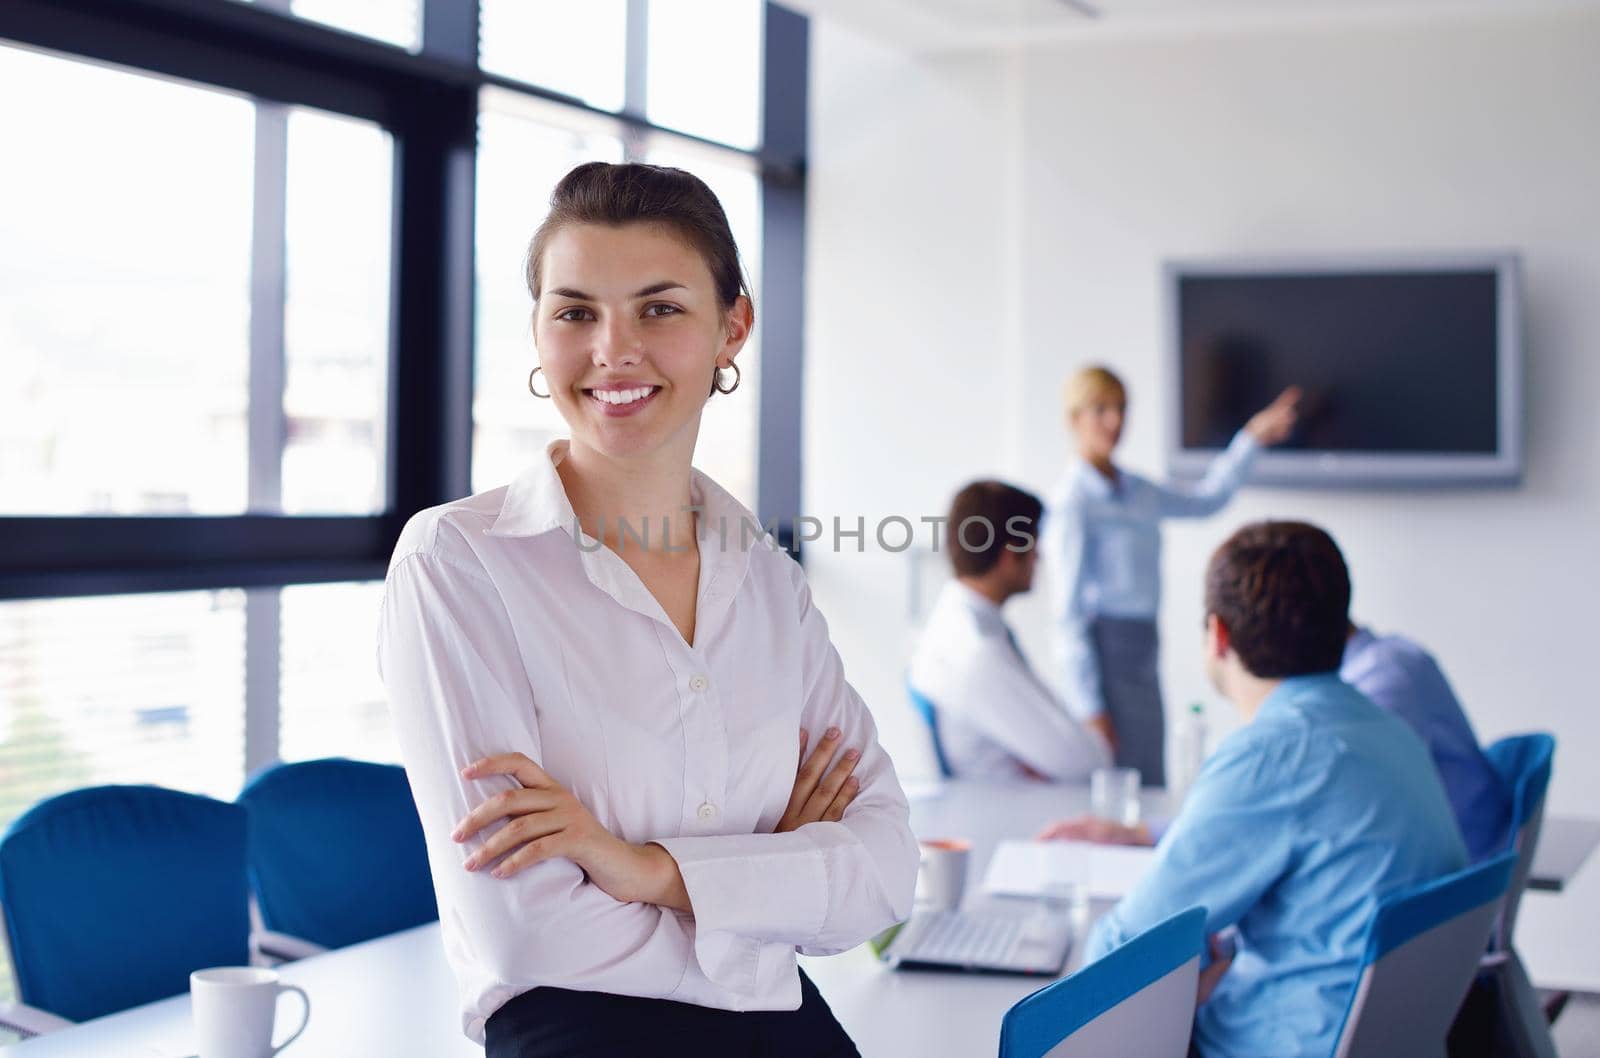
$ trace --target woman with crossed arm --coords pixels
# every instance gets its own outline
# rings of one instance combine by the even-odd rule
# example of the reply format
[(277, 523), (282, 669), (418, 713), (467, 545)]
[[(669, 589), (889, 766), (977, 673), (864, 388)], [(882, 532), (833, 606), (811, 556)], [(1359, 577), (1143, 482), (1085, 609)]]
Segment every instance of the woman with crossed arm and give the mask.
[(905, 799), (868, 711), (850, 686), (798, 565), (757, 531), (754, 516), (690, 463), (708, 398), (733, 392), (754, 313), (725, 216), (710, 189), (687, 172), (651, 166), (587, 163), (562, 179), (526, 261), (539, 363), (529, 380), (534, 396), (552, 400), (571, 430), (510, 485), (419, 513), (406, 525), (390, 566), (380, 632), (380, 665), (426, 837), (447, 953), (461, 985), (465, 1033), (486, 1044), (488, 1058), (640, 1054), (834, 1056), (858, 1053), (794, 958), (848, 949), (908, 915), (918, 858)]

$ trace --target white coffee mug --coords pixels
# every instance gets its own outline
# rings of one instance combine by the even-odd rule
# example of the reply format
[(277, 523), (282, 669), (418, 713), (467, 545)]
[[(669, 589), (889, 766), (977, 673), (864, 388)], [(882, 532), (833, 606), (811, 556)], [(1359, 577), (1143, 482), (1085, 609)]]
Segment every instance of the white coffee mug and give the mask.
[[(306, 992), (297, 986), (280, 982), (278, 973), (270, 969), (247, 967), (225, 967), (195, 971), (190, 975), (192, 1012), (199, 1058), (270, 1058), (300, 1036), (309, 1021), (310, 1003)], [(304, 1008), (301, 1024), (287, 1040), (275, 1046), (272, 1041), (278, 997), (285, 992), (293, 992), (301, 998)]]
[(956, 909), (960, 906), (964, 890), (970, 853), (970, 844), (958, 839), (932, 839), (919, 842), (920, 860), (915, 899), (917, 907), (940, 910)]

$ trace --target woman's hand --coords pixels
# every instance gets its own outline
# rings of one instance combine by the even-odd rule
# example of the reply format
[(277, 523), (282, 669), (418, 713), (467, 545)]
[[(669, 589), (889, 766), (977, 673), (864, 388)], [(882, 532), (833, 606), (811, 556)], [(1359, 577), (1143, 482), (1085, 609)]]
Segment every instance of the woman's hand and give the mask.
[(1235, 947), (1230, 936), (1219, 933), (1210, 936), (1209, 945), (1212, 961), (1205, 969), (1200, 971), (1197, 983), (1197, 1006), (1204, 1005), (1211, 997), (1217, 985), (1231, 966), (1235, 955)]
[(1298, 416), (1298, 405), (1303, 393), (1298, 386), (1289, 386), (1271, 404), (1257, 413), (1247, 422), (1245, 428), (1261, 445), (1274, 446), (1287, 439), (1296, 424)]
[(495, 794), (464, 818), (451, 836), (457, 842), (466, 842), (498, 820), (505, 820), (464, 863), (466, 870), (478, 871), (499, 860), (490, 873), (505, 879), (549, 858), (567, 858), (583, 869), (594, 884), (619, 901), (656, 903), (688, 911), (690, 905), (675, 861), (661, 846), (629, 844), (606, 830), (581, 802), (523, 753), (507, 753), (478, 760), (461, 771), (464, 779), (480, 779), (495, 775), (511, 775), (522, 787)]
[(1132, 827), (1098, 817), (1086, 815), (1077, 818), (1058, 822), (1047, 827), (1037, 835), (1036, 840), (1042, 841), (1061, 840), (1085, 841), (1100, 844), (1150, 846), (1154, 844), (1148, 827), (1143, 823)]
[(838, 822), (859, 791), (860, 783), (851, 774), (860, 757), (860, 752), (854, 748), (844, 751), (830, 770), (828, 766), (838, 748), (840, 733), (838, 727), (830, 727), (813, 753), (807, 758), (808, 731), (800, 729), (800, 766), (786, 811), (774, 829), (778, 833), (792, 831), (808, 823), (825, 820)]
[(1116, 731), (1108, 713), (1103, 711), (1086, 720), (1086, 726), (1100, 735), (1105, 741), (1113, 756), (1114, 756), (1118, 748), (1118, 739)]

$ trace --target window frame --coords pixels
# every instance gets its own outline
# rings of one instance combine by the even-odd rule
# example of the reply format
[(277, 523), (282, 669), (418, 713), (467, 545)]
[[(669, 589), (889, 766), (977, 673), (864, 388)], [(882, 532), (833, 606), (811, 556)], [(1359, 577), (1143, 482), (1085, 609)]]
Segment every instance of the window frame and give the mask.
[[(758, 416), (758, 515), (781, 522), (779, 541), (792, 546), (799, 504), (807, 95), (808, 19), (769, 0), (764, 13), (763, 142), (747, 152), (646, 121), (639, 64), (648, 0), (629, 0), (628, 100), (617, 114), (532, 84), (484, 72), (478, 67), (478, 0), (420, 0), (421, 46), (415, 52), (284, 14), (284, 0), (9, 0), (0, 6), (0, 41), (247, 94), (267, 104), (300, 105), (375, 122), (395, 138), (385, 510), (366, 516), (240, 514), (231, 516), (0, 516), (0, 600), (281, 585), (381, 578), (400, 529), (413, 513), (469, 493), (472, 422), (476, 131), (481, 87), (492, 86), (603, 116), (642, 138), (660, 135), (749, 156), (757, 164), (763, 203), (762, 291), (758, 292), (765, 372)], [(270, 277), (252, 279), (252, 300), (274, 296)]]

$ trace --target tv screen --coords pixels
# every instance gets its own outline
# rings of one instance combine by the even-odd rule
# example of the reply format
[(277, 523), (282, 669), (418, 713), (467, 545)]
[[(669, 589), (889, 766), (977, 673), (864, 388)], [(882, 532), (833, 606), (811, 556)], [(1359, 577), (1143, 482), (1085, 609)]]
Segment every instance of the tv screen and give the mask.
[(1220, 262), (1169, 265), (1167, 271), (1176, 387), (1173, 468), (1180, 476), (1196, 474), (1254, 413), (1290, 384), (1303, 389), (1300, 424), (1288, 442), (1264, 455), (1255, 478), (1272, 484), (1515, 480), (1520, 468), (1516, 437), (1517, 312), (1514, 257), (1486, 255), (1469, 261), (1392, 263)]

